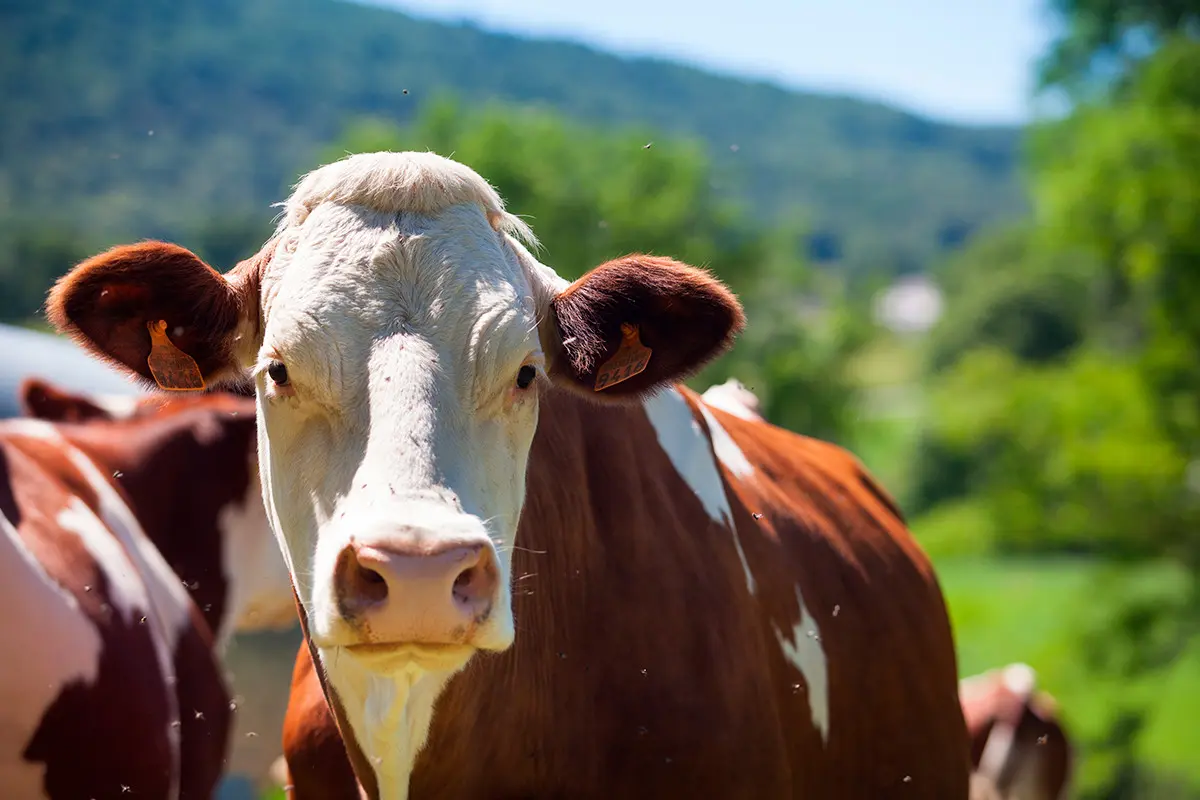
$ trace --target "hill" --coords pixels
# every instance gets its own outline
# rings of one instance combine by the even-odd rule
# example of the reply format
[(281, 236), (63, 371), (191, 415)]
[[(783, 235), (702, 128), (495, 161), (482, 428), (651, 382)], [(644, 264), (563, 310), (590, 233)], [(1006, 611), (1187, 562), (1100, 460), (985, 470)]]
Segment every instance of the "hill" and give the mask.
[(1024, 212), (1024, 198), (1017, 175), (1018, 130), (943, 125), (875, 103), (795, 92), (655, 60), (618, 58), (575, 44), (531, 40), (413, 18), (393, 10), (328, 0), (8, 0), (0, 4), (0, 205), (7, 229), (66, 223), (104, 241), (131, 236), (176, 236), (205, 216), (266, 218), (289, 184), (352, 119), (363, 114), (406, 122), (421, 103), (448, 89), (466, 103), (491, 100), (547, 106), (577, 120), (602, 126), (644, 125), (648, 130), (697, 137), (707, 144), (723, 186), (757, 213), (773, 219), (802, 219), (812, 226), (808, 249), (815, 260), (898, 269), (920, 268), (938, 251), (958, 245), (979, 226)]

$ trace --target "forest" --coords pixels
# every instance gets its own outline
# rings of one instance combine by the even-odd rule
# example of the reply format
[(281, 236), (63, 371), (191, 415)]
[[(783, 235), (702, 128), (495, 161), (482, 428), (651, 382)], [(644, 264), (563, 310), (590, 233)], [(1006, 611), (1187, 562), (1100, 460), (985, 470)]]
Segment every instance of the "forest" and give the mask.
[[(225, 269), (254, 250), (270, 229), (272, 208), (302, 172), (345, 154), (382, 149), (430, 149), (465, 162), (487, 177), (542, 239), (544, 260), (568, 278), (632, 249), (667, 254), (710, 268), (740, 294), (751, 323), (732, 352), (692, 381), (698, 389), (735, 376), (759, 395), (768, 420), (851, 448), (891, 490), (935, 564), (949, 600), (963, 676), (1018, 660), (1034, 665), (1081, 749), (1073, 796), (1091, 799), (1200, 797), (1200, 595), (1200, 2), (1190, 0), (1047, 0), (1062, 29), (1038, 64), (1039, 91), (1063, 97), (1067, 111), (1019, 130), (955, 127), (855, 99), (796, 93), (651, 60), (623, 60), (575, 45), (528, 41), (327, 0), (219, 2), (196, 4), (110, 0), (91, 4), (22, 0), (4, 5), (0, 53), (4, 121), (0, 136), (0, 319), (33, 324), (52, 279), (96, 248), (131, 237), (168, 236)], [(928, 333), (896, 332), (880, 324), (873, 306), (880, 290), (906, 273), (926, 276), (944, 293), (944, 314)]]

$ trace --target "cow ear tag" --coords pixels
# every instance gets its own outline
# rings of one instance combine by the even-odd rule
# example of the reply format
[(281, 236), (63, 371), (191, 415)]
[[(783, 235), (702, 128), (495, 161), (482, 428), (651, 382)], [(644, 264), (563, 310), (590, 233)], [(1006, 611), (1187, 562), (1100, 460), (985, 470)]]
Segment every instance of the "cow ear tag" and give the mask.
[(623, 339), (615, 354), (603, 364), (597, 374), (594, 390), (598, 392), (629, 379), (646, 370), (653, 351), (641, 343), (638, 324), (622, 323), (621, 328)]
[(170, 391), (180, 391), (201, 390), (205, 388), (205, 382), (195, 361), (171, 342), (166, 333), (167, 324), (165, 320), (147, 321), (147, 325), (151, 338), (151, 349), (147, 362), (152, 375), (160, 388)]

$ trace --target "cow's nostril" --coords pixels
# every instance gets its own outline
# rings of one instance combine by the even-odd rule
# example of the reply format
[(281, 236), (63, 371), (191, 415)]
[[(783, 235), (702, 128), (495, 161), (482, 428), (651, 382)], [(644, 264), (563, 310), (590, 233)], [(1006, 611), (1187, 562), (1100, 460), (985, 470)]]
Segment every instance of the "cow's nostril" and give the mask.
[(357, 566), (358, 580), (360, 584), (360, 590), (364, 598), (370, 602), (381, 602), (387, 598), (388, 588), (386, 580), (379, 572), (359, 564)]
[(358, 614), (370, 607), (380, 605), (386, 601), (389, 591), (387, 581), (382, 573), (364, 563), (355, 546), (345, 548), (340, 556), (337, 571), (337, 594), (344, 613)]
[(486, 614), (495, 598), (498, 586), (498, 577), (496, 567), (489, 551), (479, 548), (471, 554), (469, 564), (456, 577), (453, 583), (452, 592), (454, 599), (458, 605), (474, 615)]
[(453, 586), (453, 590), (456, 598), (463, 602), (468, 602), (474, 593), (473, 589), (479, 582), (481, 569), (478, 567), (471, 567), (460, 573), (455, 580)]

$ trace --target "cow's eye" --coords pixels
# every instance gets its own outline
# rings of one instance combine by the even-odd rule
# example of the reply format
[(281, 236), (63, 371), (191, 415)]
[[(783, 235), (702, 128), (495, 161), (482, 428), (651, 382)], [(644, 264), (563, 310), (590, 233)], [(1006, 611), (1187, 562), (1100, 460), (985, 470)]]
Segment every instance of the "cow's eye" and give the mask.
[(528, 389), (535, 379), (537, 374), (536, 368), (531, 365), (525, 365), (520, 368), (517, 376), (516, 383), (517, 387), (522, 390)]
[(289, 378), (287, 368), (281, 361), (275, 360), (268, 365), (267, 374), (277, 386), (287, 386)]

